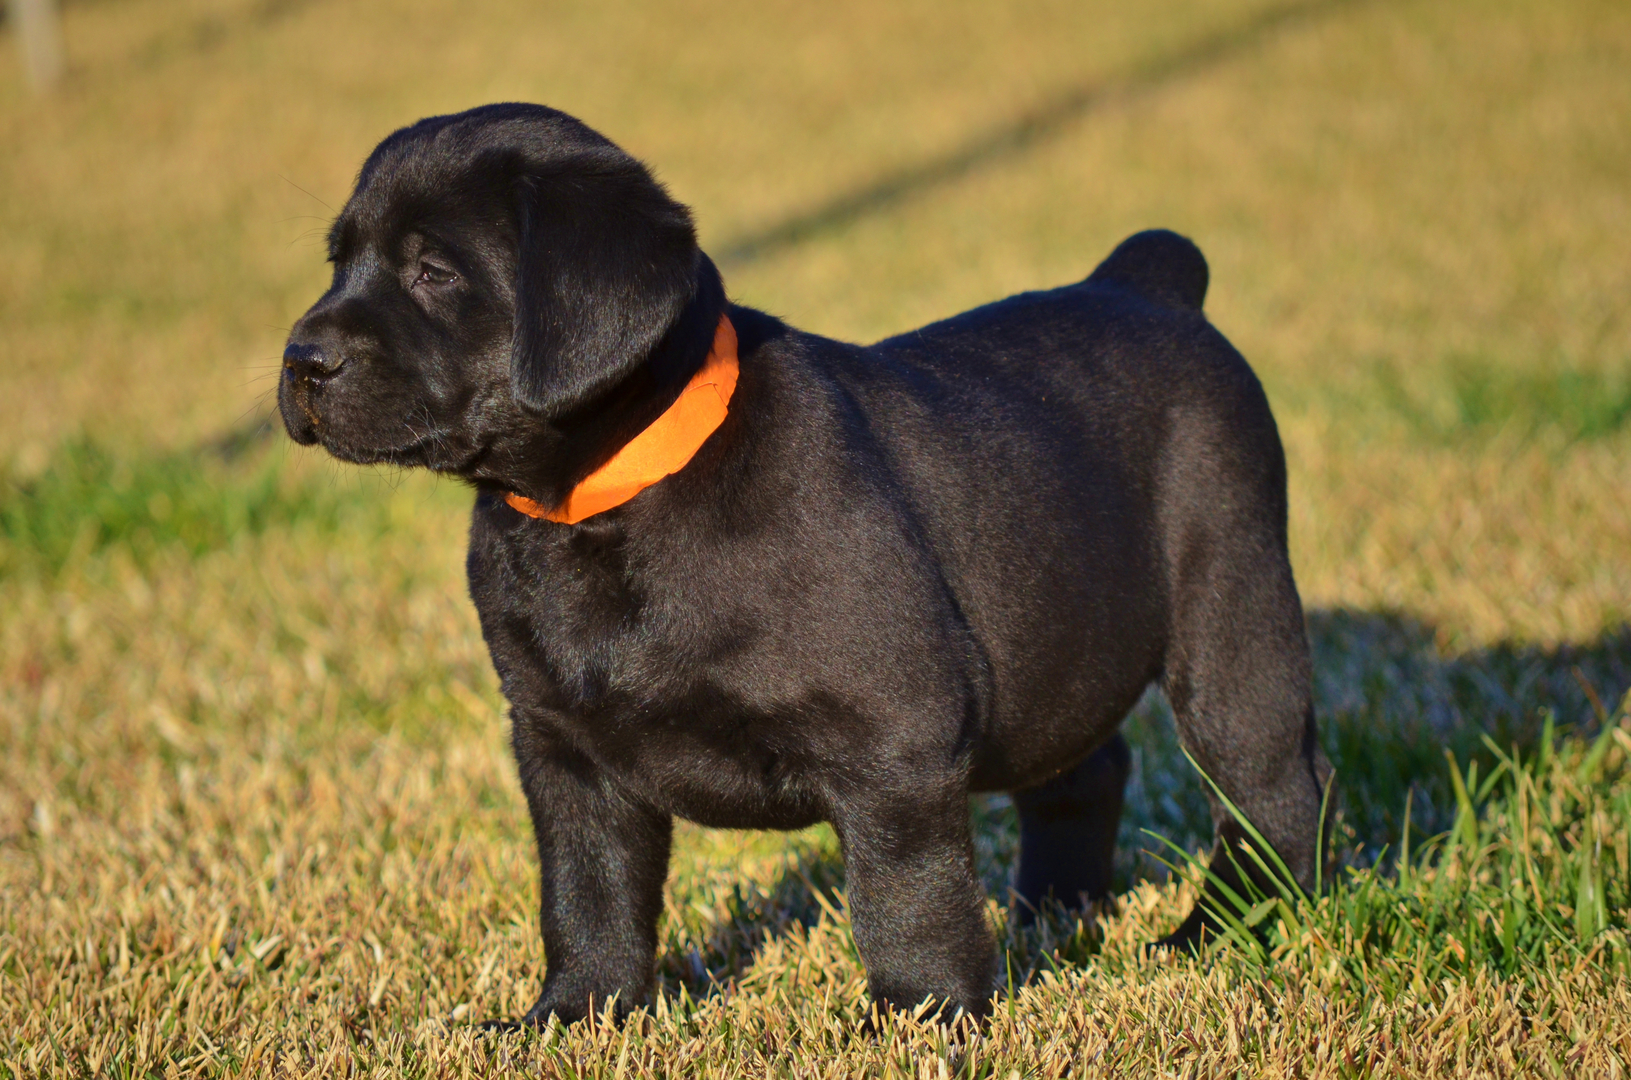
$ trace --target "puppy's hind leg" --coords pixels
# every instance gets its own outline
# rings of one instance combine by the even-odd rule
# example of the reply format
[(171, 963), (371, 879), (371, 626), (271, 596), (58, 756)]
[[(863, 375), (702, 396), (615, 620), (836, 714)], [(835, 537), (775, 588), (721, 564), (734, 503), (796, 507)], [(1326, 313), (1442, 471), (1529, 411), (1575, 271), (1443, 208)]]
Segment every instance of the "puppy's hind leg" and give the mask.
[[(1313, 890), (1321, 857), (1320, 816), (1333, 769), (1319, 748), (1312, 704), (1311, 662), (1300, 604), (1283, 542), (1262, 544), (1246, 530), (1226, 531), (1209, 536), (1204, 557), (1188, 563), (1193, 576), (1181, 583), (1176, 599), (1174, 638), (1168, 655), (1164, 688), (1173, 708), (1181, 741), (1208, 778), (1273, 848), (1301, 890)], [(1248, 895), (1242, 871), (1265, 896), (1277, 891), (1240, 847), (1250, 836), (1208, 785), (1216, 831), (1209, 870), (1242, 897)], [(1211, 923), (1201, 905), (1220, 906), (1228, 901), (1210, 884), (1202, 902), (1163, 944), (1192, 946)], [(1272, 868), (1274, 859), (1260, 852)]]
[(1131, 758), (1128, 745), (1120, 732), (1068, 771), (1039, 786), (1013, 793), (1021, 827), (1021, 850), (1016, 890), (1022, 903), (1018, 916), (1022, 922), (1031, 922), (1048, 896), (1069, 908), (1106, 898), (1110, 893), (1115, 845)]

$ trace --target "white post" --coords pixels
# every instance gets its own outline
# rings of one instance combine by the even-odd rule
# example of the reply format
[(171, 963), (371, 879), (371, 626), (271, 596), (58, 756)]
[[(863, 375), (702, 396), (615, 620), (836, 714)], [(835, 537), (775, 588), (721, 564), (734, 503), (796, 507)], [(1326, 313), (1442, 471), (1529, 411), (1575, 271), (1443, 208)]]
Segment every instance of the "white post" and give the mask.
[(48, 91), (62, 78), (64, 66), (62, 43), (58, 14), (55, 0), (11, 0), (11, 14), (14, 21), (28, 81), (35, 91)]

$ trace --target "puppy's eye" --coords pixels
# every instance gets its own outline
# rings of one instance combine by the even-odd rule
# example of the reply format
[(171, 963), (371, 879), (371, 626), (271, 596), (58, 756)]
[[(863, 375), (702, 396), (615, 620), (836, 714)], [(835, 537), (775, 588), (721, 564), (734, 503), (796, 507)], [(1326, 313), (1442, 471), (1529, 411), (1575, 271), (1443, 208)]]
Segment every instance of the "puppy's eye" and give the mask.
[(457, 274), (446, 268), (427, 262), (421, 262), (418, 277), (414, 280), (414, 285), (448, 285), (457, 279)]

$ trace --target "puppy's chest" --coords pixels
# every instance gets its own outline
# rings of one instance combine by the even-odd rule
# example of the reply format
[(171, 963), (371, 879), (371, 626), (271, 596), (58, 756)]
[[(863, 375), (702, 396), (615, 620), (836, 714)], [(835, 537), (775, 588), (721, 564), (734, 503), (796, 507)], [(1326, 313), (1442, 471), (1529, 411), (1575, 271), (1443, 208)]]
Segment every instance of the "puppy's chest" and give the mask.
[(747, 695), (737, 669), (744, 654), (756, 654), (764, 640), (745, 628), (724, 598), (687, 594), (685, 575), (666, 573), (658, 585), (648, 583), (639, 563), (618, 550), (558, 544), (545, 549), (471, 551), (471, 586), (491, 654), (518, 723), (537, 725), (550, 740), (562, 740), (622, 777), (655, 803), (693, 821), (729, 827), (795, 827), (815, 820), (816, 795), (799, 779), (810, 771), (809, 750), (800, 737), (799, 678)]
[(550, 543), (530, 543), (513, 536), (479, 558), (472, 551), (471, 588), (495, 663), (514, 701), (516, 693), (549, 707), (576, 711), (602, 708), (615, 691), (627, 692), (640, 673), (654, 670), (659, 657), (671, 648), (665, 632), (652, 617), (650, 592), (630, 566), (627, 553), (615, 539), (576, 535)]
[(674, 728), (705, 722), (711, 728), (742, 723), (755, 708), (741, 704), (731, 685), (733, 666), (744, 652), (758, 652), (766, 643), (705, 572), (690, 573), (684, 560), (625, 549), (616, 532), (577, 531), (546, 543), (506, 542), (479, 554), (472, 548), (471, 587), (490, 650), (511, 702), (524, 709), (558, 713), (587, 732), (628, 741), (642, 732), (671, 740)]

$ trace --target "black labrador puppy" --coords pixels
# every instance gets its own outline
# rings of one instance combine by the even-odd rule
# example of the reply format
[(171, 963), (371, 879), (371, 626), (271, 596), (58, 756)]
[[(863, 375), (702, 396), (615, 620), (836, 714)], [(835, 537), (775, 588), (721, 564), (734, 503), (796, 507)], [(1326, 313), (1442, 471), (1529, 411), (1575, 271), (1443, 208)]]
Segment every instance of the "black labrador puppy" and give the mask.
[[(1200, 313), (1209, 273), (1199, 250), (1175, 233), (1145, 232), (1126, 241), (1083, 283), (1011, 298), (867, 347), (824, 339), (729, 301), (717, 269), (696, 243), (690, 215), (630, 156), (573, 118), (543, 107), (508, 103), (425, 120), (389, 136), (369, 157), (330, 235), (333, 285), (293, 328), (284, 357), (278, 404), (289, 435), (348, 461), (430, 467), (475, 488), (467, 574), (485, 638), (511, 708), (513, 745), (539, 848), (547, 979), (526, 1021), (574, 1020), (614, 998), (621, 1012), (649, 1001), (673, 817), (721, 828), (794, 829), (829, 821), (841, 840), (854, 935), (878, 1003), (986, 1015), (994, 991), (995, 951), (971, 857), (969, 793), (1012, 791), (1023, 828), (1017, 891), (1032, 906), (1050, 894), (1070, 904), (1105, 895), (1129, 755), (1117, 728), (1149, 683), (1160, 679), (1191, 754), (1309, 887), (1314, 879), (1325, 763), (1312, 722), (1309, 649), (1286, 546), (1286, 464), (1268, 403), (1249, 366)], [(1237, 826), (1219, 814), (1213, 868), (1236, 881)], [(1206, 926), (1198, 909), (1169, 940), (1192, 941)]]

